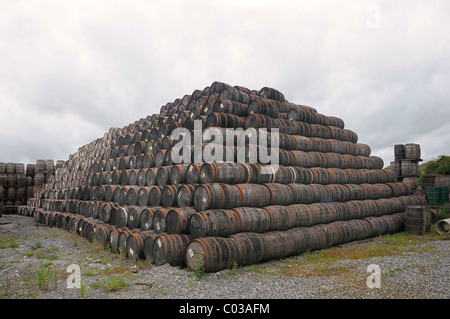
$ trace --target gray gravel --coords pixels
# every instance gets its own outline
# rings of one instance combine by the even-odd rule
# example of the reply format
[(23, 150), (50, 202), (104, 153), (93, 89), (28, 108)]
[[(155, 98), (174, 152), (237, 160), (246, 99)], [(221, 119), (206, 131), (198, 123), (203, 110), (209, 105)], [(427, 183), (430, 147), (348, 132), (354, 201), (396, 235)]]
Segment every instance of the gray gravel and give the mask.
[[(450, 278), (448, 266), (450, 262), (449, 240), (424, 239), (422, 243), (414, 244), (405, 252), (391, 256), (362, 259), (348, 259), (320, 264), (301, 264), (308, 259), (305, 255), (243, 267), (224, 270), (216, 273), (198, 274), (185, 268), (166, 265), (156, 267), (143, 262), (134, 263), (105, 249), (95, 247), (84, 238), (60, 229), (37, 225), (33, 218), (17, 215), (4, 215), (0, 219), (0, 237), (2, 246), (0, 250), (0, 296), (4, 299), (17, 299), (40, 298), (48, 299), (99, 298), (113, 299), (117, 298), (136, 299), (236, 299), (370, 299), (397, 299), (401, 298), (436, 299), (448, 299), (450, 295)], [(71, 264), (79, 264), (84, 289), (67, 288), (67, 267)], [(372, 264), (379, 265), (381, 271), (380, 288), (367, 288), (367, 267)], [(116, 290), (107, 288), (108, 278), (122, 278), (127, 287)], [(47, 274), (44, 286), (39, 288), (38, 271), (44, 263)], [(348, 244), (355, 248), (359, 245), (375, 245), (382, 241), (378, 238), (368, 242)]]

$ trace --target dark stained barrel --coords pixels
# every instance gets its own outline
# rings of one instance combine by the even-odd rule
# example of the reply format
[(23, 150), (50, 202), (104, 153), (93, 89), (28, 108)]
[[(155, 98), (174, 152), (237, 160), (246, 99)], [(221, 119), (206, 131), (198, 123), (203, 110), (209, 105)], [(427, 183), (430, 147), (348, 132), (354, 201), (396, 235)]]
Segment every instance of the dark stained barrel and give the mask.
[(166, 207), (170, 207), (175, 205), (177, 200), (177, 196), (178, 190), (181, 186), (182, 185), (167, 185), (163, 187), (161, 195), (161, 203), (160, 201), (161, 206)]
[(137, 260), (145, 259), (144, 248), (146, 238), (155, 233), (152, 231), (140, 231), (130, 234), (127, 238), (126, 245), (127, 255), (129, 258), (136, 261)]
[(405, 145), (403, 144), (398, 144), (394, 145), (394, 153), (395, 159), (400, 160), (405, 159)]
[(154, 263), (153, 256), (153, 248), (155, 241), (155, 239), (162, 235), (160, 233), (156, 233), (152, 231), (146, 238), (144, 242), (144, 255), (146, 262), (152, 264)]
[(186, 183), (191, 184), (195, 184), (199, 183), (200, 177), (200, 172), (202, 165), (201, 163), (193, 163), (188, 166), (186, 174)]
[(194, 271), (202, 270), (206, 272), (213, 272), (228, 268), (239, 262), (241, 258), (240, 253), (244, 254), (248, 250), (244, 250), (246, 242), (242, 242), (226, 238), (216, 237), (207, 237), (205, 238), (199, 238), (194, 240), (189, 243), (185, 250), (185, 262), (190, 269)]
[(420, 144), (408, 143), (404, 145), (405, 158), (414, 161), (419, 161), (421, 158), (421, 153)]
[(166, 217), (166, 232), (173, 234), (177, 234), (188, 233), (189, 228), (189, 220), (192, 215), (197, 211), (192, 207), (185, 207), (181, 208), (173, 207), (168, 213)]
[(153, 247), (153, 258), (154, 264), (158, 266), (168, 263), (172, 266), (179, 266), (184, 264), (184, 260), (185, 250), (187, 246), (191, 240), (191, 236), (184, 234), (168, 234), (156, 238)]
[(169, 180), (171, 184), (181, 184), (186, 183), (186, 175), (189, 164), (177, 164), (172, 167), (169, 174)]
[(273, 88), (267, 87), (263, 87), (263, 88), (259, 90), (259, 96), (266, 99), (272, 99), (282, 102), (286, 101), (285, 100), (284, 94), (279, 91)]
[(405, 231), (408, 233), (418, 235), (424, 235), (426, 230), (427, 220), (426, 211), (424, 206), (416, 205), (406, 206), (406, 212)]
[(193, 206), (193, 201), (194, 195), (196, 188), (201, 184), (183, 184), (185, 185), (181, 185), (177, 192), (176, 200), (177, 202), (177, 206), (182, 208), (184, 207)]
[(171, 208), (166, 208), (162, 207), (156, 211), (155, 212), (153, 216), (153, 224), (152, 229), (160, 233), (162, 232), (166, 232), (166, 218)]
[(140, 227), (141, 212), (146, 208), (142, 206), (131, 206), (128, 208), (127, 217), (127, 227), (131, 229)]
[(151, 188), (149, 198), (149, 205), (152, 207), (160, 206), (161, 200), (163, 186), (155, 186)]
[(153, 219), (154, 213), (162, 207), (146, 207), (141, 211), (140, 220), (140, 228), (144, 230), (148, 230), (152, 229), (153, 225)]

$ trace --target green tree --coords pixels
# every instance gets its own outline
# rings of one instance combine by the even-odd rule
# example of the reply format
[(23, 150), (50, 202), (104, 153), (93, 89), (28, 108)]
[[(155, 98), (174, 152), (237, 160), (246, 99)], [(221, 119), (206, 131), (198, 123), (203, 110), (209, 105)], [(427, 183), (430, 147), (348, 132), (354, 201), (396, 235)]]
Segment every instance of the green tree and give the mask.
[(424, 171), (424, 175), (450, 175), (450, 156), (442, 155), (441, 154), (438, 158), (427, 162)]

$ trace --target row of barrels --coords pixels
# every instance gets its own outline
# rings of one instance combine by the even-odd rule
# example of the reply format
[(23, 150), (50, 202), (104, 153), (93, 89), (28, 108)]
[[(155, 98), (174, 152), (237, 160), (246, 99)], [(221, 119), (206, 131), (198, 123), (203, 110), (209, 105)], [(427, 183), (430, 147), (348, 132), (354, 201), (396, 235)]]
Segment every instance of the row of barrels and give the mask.
[[(32, 213), (37, 222), (53, 227), (59, 227), (70, 232), (74, 232), (86, 238), (91, 242), (95, 241), (115, 252), (123, 254), (127, 257), (135, 260), (142, 259), (157, 265), (168, 263), (174, 266), (186, 265), (193, 271), (201, 270), (208, 272), (219, 271), (237, 265), (246, 265), (258, 263), (269, 260), (284, 258), (303, 253), (376, 236), (395, 233), (404, 230), (406, 217), (404, 212), (357, 219), (343, 220), (310, 226), (296, 227), (284, 231), (248, 232), (241, 232), (232, 234), (226, 237), (216, 236), (210, 236), (194, 238), (186, 234), (177, 234), (159, 233), (152, 230), (130, 229), (126, 227), (116, 227), (88, 217), (39, 209), (34, 209)], [(30, 213), (29, 207), (19, 208), (19, 213), (24, 214)]]
[(127, 227), (131, 229), (154, 230), (157, 232), (165, 232), (174, 234), (181, 233), (188, 233), (188, 223), (190, 216), (196, 212), (193, 207), (165, 207), (159, 206), (155, 207), (131, 205), (121, 206), (116, 203), (112, 203), (97, 201), (65, 200), (41, 200), (39, 206), (45, 210), (83, 216), (87, 218), (92, 218), (113, 226), (122, 227)]
[[(155, 185), (164, 186), (168, 184), (221, 182), (232, 184), (251, 182), (252, 183), (265, 183), (269, 182), (315, 184), (382, 183), (395, 181), (395, 176), (391, 170), (375, 169), (349, 169), (314, 167), (306, 168), (300, 166), (282, 166), (240, 163), (222, 163), (214, 162), (209, 163), (182, 164), (159, 167), (136, 169), (120, 169), (98, 173), (91, 173), (86, 175), (79, 186), (126, 185), (151, 186)], [(57, 188), (71, 188), (70, 182), (55, 182)], [(265, 176), (257, 176), (258, 173)]]
[(203, 237), (192, 240), (185, 249), (185, 263), (190, 269), (195, 271), (202, 270), (206, 272), (216, 272), (237, 265), (249, 265), (271, 260), (283, 258), (350, 242), (387, 234), (391, 234), (404, 230), (405, 212), (389, 215), (385, 215), (377, 217), (370, 217), (345, 221), (338, 221), (327, 224), (323, 224), (306, 227), (299, 227), (283, 231), (274, 231), (262, 233), (248, 232), (234, 234), (227, 237)]
[[(50, 175), (54, 173), (54, 160), (37, 160), (35, 164), (29, 164), (25, 165), (24, 163), (0, 162), (0, 206), (17, 206), (25, 204), (28, 198), (32, 198), (37, 190), (46, 182), (50, 181)], [(46, 167), (49, 168), (47, 173)]]
[(97, 201), (59, 200), (42, 200), (41, 207), (46, 210), (51, 211), (83, 216), (89, 218), (95, 219), (111, 225), (119, 227), (127, 227), (131, 229), (154, 230), (157, 232), (178, 233), (188, 233), (188, 223), (190, 216), (196, 212), (193, 207), (164, 207), (160, 206), (156, 207), (129, 205), (125, 205), (121, 206), (116, 203), (112, 203)]
[(252, 206), (259, 207), (271, 204), (283, 204), (306, 203), (357, 200), (396, 197), (410, 194), (411, 190), (407, 184), (399, 182), (388, 182), (390, 183), (360, 184), (309, 184), (289, 183), (285, 184), (277, 183), (263, 183), (259, 184), (249, 183), (234, 184), (216, 183), (175, 184), (162, 186), (156, 185), (150, 186), (120, 185), (84, 186), (68, 189), (48, 190), (44, 192), (43, 199), (67, 199), (115, 202), (120, 205), (159, 206), (168, 207), (175, 206), (180, 207), (195, 206), (197, 210), (204, 210), (212, 208), (227, 207)]
[(301, 226), (309, 226), (321, 223), (327, 223), (340, 220), (359, 219), (372, 216), (391, 214), (404, 210), (407, 205), (426, 205), (425, 197), (412, 195), (370, 200), (353, 200), (345, 202), (312, 203), (310, 204), (270, 205), (262, 207), (238, 207), (230, 209), (214, 209), (202, 211), (198, 211), (193, 207), (155, 207), (131, 205), (122, 206), (118, 204), (98, 201), (62, 200), (42, 200), (41, 207), (49, 211), (64, 212), (91, 218), (119, 227), (138, 228), (145, 230), (154, 230), (159, 232), (178, 233), (188, 233), (195, 238), (209, 236), (227, 236), (234, 233), (251, 231), (256, 232), (263, 232), (271, 230), (283, 230)]
[[(163, 138), (159, 138), (140, 142), (137, 144), (125, 144), (120, 146), (114, 146), (104, 154), (110, 154), (104, 158), (94, 162), (86, 171), (91, 171), (95, 172), (116, 169), (119, 165), (123, 157), (126, 161), (125, 165), (129, 165), (133, 168), (150, 167), (155, 164), (154, 157), (161, 150), (172, 148), (178, 140), (172, 140), (170, 135)], [(354, 143), (323, 139), (319, 138), (310, 138), (302, 136), (279, 134), (279, 149), (296, 151), (344, 154), (353, 156), (368, 157), (370, 154), (370, 148), (365, 144)], [(203, 142), (217, 144), (217, 141), (229, 141), (229, 134), (215, 128), (214, 130), (199, 132), (200, 136), (191, 136), (188, 145), (192, 146), (192, 142), (196, 143), (199, 139)], [(232, 134), (233, 143), (232, 148), (236, 145), (241, 145), (238, 136), (243, 136), (253, 138), (259, 134), (257, 129), (251, 129), (249, 134), (246, 130), (245, 134)], [(75, 174), (79, 170), (71, 172), (65, 172), (62, 180), (70, 180), (78, 176), (66, 176), (70, 173)], [(351, 163), (351, 165), (361, 166), (363, 164)], [(252, 144), (257, 144), (259, 140), (255, 140)], [(323, 163), (326, 165), (333, 165), (333, 163)], [(375, 166), (381, 166), (377, 162)], [(214, 149), (219, 147), (213, 145)], [(208, 138), (205, 140), (205, 133)], [(270, 142), (270, 132), (268, 139)], [(216, 139), (211, 139), (212, 135)], [(233, 154), (233, 159), (237, 156)], [(134, 152), (137, 148), (138, 152)], [(235, 130), (230, 131), (235, 133)], [(227, 150), (231, 148), (227, 147)]]
[(158, 167), (137, 169), (120, 169), (98, 173), (89, 173), (84, 178), (71, 181), (50, 182), (43, 187), (43, 191), (58, 191), (85, 186), (97, 187), (110, 185), (149, 186), (161, 186), (182, 184), (186, 183), (190, 184), (219, 182), (231, 184), (244, 183), (278, 183), (287, 184), (291, 183), (312, 184), (358, 184), (367, 183), (372, 184), (394, 182), (397, 178), (392, 170), (378, 169), (347, 169), (314, 167), (309, 169), (298, 166), (281, 166), (241, 163), (209, 163), (182, 164)]
[(269, 231), (290, 229), (302, 226), (309, 226), (347, 220), (388, 215), (404, 211), (408, 205), (425, 205), (425, 197), (417, 196), (402, 196), (400, 197), (386, 198), (374, 200), (355, 200), (344, 202), (337, 202), (289, 205), (272, 205), (259, 208), (255, 207), (242, 207), (230, 209), (215, 209), (196, 212), (190, 218), (188, 222), (188, 232), (194, 238), (212, 236), (227, 237), (233, 234), (243, 232), (254, 232), (263, 233)]
[[(357, 143), (358, 137), (356, 133), (351, 130), (334, 126), (328, 126), (321, 124), (310, 124), (306, 122), (289, 120), (288, 118), (274, 118), (268, 115), (262, 114), (252, 114), (248, 116), (239, 116), (229, 113), (213, 112), (205, 116), (199, 116), (191, 121), (200, 120), (202, 125), (202, 126), (211, 127), (234, 128), (240, 127), (245, 129), (252, 128), (261, 128), (278, 129), (279, 132), (294, 135), (300, 135), (310, 137), (318, 137), (328, 139), (332, 139)], [(191, 125), (187, 125), (188, 121), (183, 124), (178, 123), (180, 127), (185, 127), (190, 129), (195, 126), (195, 123), (191, 123)], [(170, 125), (176, 124), (175, 122)]]
[(371, 151), (369, 145), (362, 143), (355, 143), (328, 138), (314, 137), (310, 137), (298, 135), (293, 135), (262, 129), (248, 128), (244, 130), (241, 128), (224, 128), (215, 126), (211, 126), (200, 130), (194, 130), (182, 129), (173, 134), (171, 131), (158, 134), (158, 127), (152, 130), (135, 133), (129, 133), (125, 136), (120, 136), (115, 144), (105, 154), (104, 160), (113, 159), (118, 156), (126, 156), (138, 155), (145, 151), (155, 153), (161, 149), (166, 149), (173, 146), (182, 141), (188, 145), (195, 141), (195, 143), (212, 143), (221, 144), (230, 143), (234, 146), (259, 143), (263, 145), (271, 146), (276, 141), (279, 148), (289, 150), (313, 151), (324, 152), (331, 152), (354, 155), (369, 156)]
[[(243, 127), (244, 129), (253, 128), (261, 128), (278, 129), (280, 133), (283, 133), (293, 135), (300, 135), (310, 137), (318, 137), (326, 139), (333, 139), (342, 141), (346, 141), (354, 143), (358, 143), (358, 135), (351, 130), (332, 126), (326, 126), (318, 124), (310, 124), (299, 121), (291, 121), (287, 119), (278, 118), (276, 119), (266, 115), (260, 114), (253, 114), (245, 118)], [(218, 122), (216, 126), (224, 127), (222, 123)]]
[[(10, 203), (13, 202), (17, 201), (21, 202), (27, 199), (28, 198), (33, 197), (35, 188), (34, 186), (4, 186), (0, 185), (0, 201), (5, 201), (4, 206), (8, 206), (15, 205)], [(7, 201), (8, 203), (5, 202)]]
[(24, 174), (28, 176), (33, 176), (38, 173), (44, 173), (53, 174), (56, 169), (62, 167), (65, 161), (59, 160), (55, 164), (54, 160), (37, 160), (35, 164), (14, 163), (10, 162), (6, 163), (4, 162), (0, 162), (0, 174), (15, 174), (19, 175)]
[(419, 165), (417, 161), (407, 160), (403, 160), (401, 161), (391, 161), (390, 165), (392, 170), (394, 171), (397, 177), (418, 177), (419, 175)]
[(258, 163), (263, 164), (268, 163), (288, 166), (349, 168), (360, 169), (364, 168), (369, 169), (379, 169), (383, 168), (384, 164), (383, 160), (377, 156), (368, 156), (344, 154), (329, 152), (325, 152), (290, 150), (275, 148), (268, 148), (257, 145), (248, 145), (244, 147), (229, 146), (218, 144), (205, 144), (196, 144), (176, 146), (165, 149), (161, 149), (154, 153), (149, 152), (138, 155), (129, 156), (125, 155), (118, 156), (113, 159), (103, 160), (93, 163), (91, 167), (82, 174), (73, 172), (72, 175), (65, 174), (60, 180), (72, 180), (92, 172), (112, 171), (118, 169), (135, 169), (157, 167), (185, 163), (222, 161), (238, 163)]
[[(184, 252), (187, 245), (191, 240), (190, 236), (185, 234), (172, 234), (157, 232), (150, 230), (130, 229), (126, 227), (117, 227), (98, 220), (83, 216), (45, 210), (43, 209), (34, 209), (33, 216), (38, 223), (46, 225), (50, 227), (58, 227), (71, 233), (75, 233), (85, 238), (91, 242), (96, 242), (115, 253), (119, 253), (133, 260), (146, 260), (146, 262), (159, 266), (167, 263), (173, 266), (178, 266), (184, 264)], [(20, 213), (25, 214), (24, 209), (20, 207)]]
[(314, 184), (307, 185), (294, 183), (290, 184), (280, 184), (276, 183), (260, 184), (255, 184), (247, 183), (234, 185), (219, 183), (212, 183), (210, 184), (200, 184), (194, 192), (193, 205), (197, 211), (202, 211), (215, 208), (260, 207), (275, 205), (306, 204), (320, 202), (344, 202), (352, 200), (361, 200), (370, 199), (389, 198), (393, 196), (402, 196), (409, 195), (409, 189), (402, 183), (374, 184), (332, 184), (328, 185)]
[[(198, 161), (194, 156), (196, 151), (193, 146), (188, 146), (181, 148), (172, 147), (168, 149), (162, 149), (154, 154), (149, 152), (131, 156), (125, 155), (121, 156), (117, 156), (113, 159), (95, 161), (88, 169), (61, 173), (56, 176), (55, 181), (71, 181), (82, 178), (91, 172), (95, 172), (112, 171), (118, 169), (136, 169), (166, 166), (175, 164), (176, 156), (186, 162), (206, 162), (205, 157), (210, 159), (223, 160), (228, 160), (236, 162), (262, 162), (261, 156), (269, 154), (274, 150), (257, 147), (246, 147), (242, 149), (234, 147), (224, 147), (214, 144), (203, 144), (201, 147), (201, 153), (202, 157)], [(311, 152), (279, 150), (279, 153), (276, 159), (280, 165), (300, 165), (306, 167), (310, 167), (319, 166), (324, 167), (353, 168), (357, 169), (364, 168), (370, 169), (383, 167), (382, 161), (379, 157), (333, 153)], [(35, 178), (47, 182), (51, 181), (48, 174), (37, 174)], [(191, 151), (190, 156), (186, 157), (182, 151)], [(223, 155), (219, 158), (218, 152)]]
[(287, 150), (276, 148), (269, 148), (258, 145), (249, 145), (242, 147), (230, 146), (226, 146), (218, 144), (193, 144), (159, 150), (155, 155), (155, 159), (154, 163), (156, 167), (185, 163), (222, 161), (238, 163), (248, 163), (273, 164), (288, 166), (349, 168), (359, 169), (363, 168), (370, 169), (379, 169), (383, 168), (384, 164), (383, 160), (377, 156), (356, 156), (347, 154), (314, 152), (307, 152), (295, 150)]
[(421, 149), (419, 144), (412, 143), (408, 143), (406, 144), (398, 144), (394, 145), (394, 154), (395, 160), (400, 161), (405, 160), (416, 161), (420, 161), (421, 159)]

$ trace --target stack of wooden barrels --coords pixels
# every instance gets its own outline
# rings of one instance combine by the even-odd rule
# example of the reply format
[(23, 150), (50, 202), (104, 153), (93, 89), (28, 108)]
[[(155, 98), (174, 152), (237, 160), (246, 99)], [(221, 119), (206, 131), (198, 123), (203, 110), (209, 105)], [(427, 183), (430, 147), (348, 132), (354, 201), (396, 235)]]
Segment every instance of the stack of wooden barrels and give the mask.
[(426, 204), (424, 197), (411, 195), (410, 185), (397, 181), (394, 171), (383, 169), (383, 159), (372, 155), (369, 145), (358, 142), (358, 134), (346, 128), (342, 119), (322, 114), (312, 107), (288, 102), (280, 91), (269, 87), (253, 90), (220, 82), (214, 82), (202, 90), (196, 90), (162, 106), (159, 113), (146, 116), (122, 128), (111, 128), (103, 137), (79, 148), (29, 202), (18, 210), (20, 214), (33, 216), (38, 222), (76, 232), (91, 241), (98, 241), (113, 251), (123, 253), (129, 258), (144, 259), (153, 264), (186, 265), (193, 270), (218, 271), (236, 264), (244, 265), (282, 258), (357, 240), (404, 230), (406, 206)]
[(421, 156), (421, 149), (419, 144), (411, 143), (405, 144), (396, 144), (394, 147), (394, 153), (395, 159), (390, 163), (392, 168), (396, 174), (397, 180), (409, 185), (413, 192), (418, 188), (419, 166), (419, 162), (422, 161)]
[(55, 168), (63, 167), (65, 161), (57, 161), (55, 166), (54, 160), (37, 160), (35, 164), (30, 164), (7, 162), (9, 163), (0, 162), (0, 207), (6, 210), (13, 212), (17, 209), (17, 206), (24, 205), (27, 201), (28, 198), (33, 198), (36, 191), (38, 191), (43, 184), (49, 181), (51, 176), (54, 175)]

